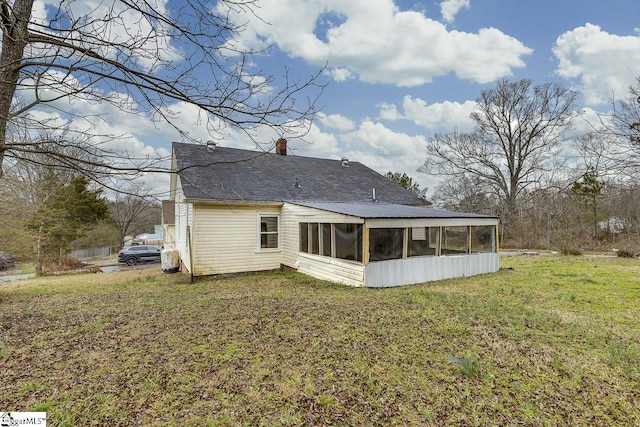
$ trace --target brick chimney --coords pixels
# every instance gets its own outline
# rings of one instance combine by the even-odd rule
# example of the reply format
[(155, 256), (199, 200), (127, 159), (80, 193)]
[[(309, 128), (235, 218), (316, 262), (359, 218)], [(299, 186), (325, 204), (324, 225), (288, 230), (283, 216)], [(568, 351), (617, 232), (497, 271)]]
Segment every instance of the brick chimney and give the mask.
[(286, 139), (282, 138), (281, 138), (276, 141), (275, 150), (276, 148), (276, 154), (283, 155), (287, 156), (287, 143)]

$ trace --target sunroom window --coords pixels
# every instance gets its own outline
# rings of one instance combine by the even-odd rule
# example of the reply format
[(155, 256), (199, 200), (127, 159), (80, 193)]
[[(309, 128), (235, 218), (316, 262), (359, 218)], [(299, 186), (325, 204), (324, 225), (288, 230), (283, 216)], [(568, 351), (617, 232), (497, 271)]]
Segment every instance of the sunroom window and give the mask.
[(319, 228), (319, 224), (315, 223), (309, 223), (309, 233), (310, 253), (317, 255), (320, 253), (320, 245)]
[(309, 243), (308, 235), (309, 223), (299, 223), (299, 251), (302, 252), (308, 253), (309, 251), (308, 243)]
[(437, 255), (438, 241), (440, 227), (409, 227), (408, 256), (412, 257), (417, 256), (422, 256)]
[(362, 239), (363, 233), (363, 228), (362, 224), (335, 224), (334, 226), (336, 259), (337, 258), (348, 260), (358, 261), (362, 262), (362, 257), (363, 243)]
[(471, 253), (490, 253), (496, 251), (496, 240), (495, 236), (496, 226), (471, 226)]
[(369, 229), (370, 261), (379, 261), (403, 258), (404, 236), (404, 228), (387, 228), (383, 229)]
[(322, 240), (322, 255), (330, 257), (332, 256), (332, 237), (331, 224), (327, 223), (322, 223), (324, 224), (320, 224)]
[(299, 251), (316, 255), (331, 256), (332, 252), (331, 224), (321, 223), (299, 223)]
[(464, 226), (447, 226), (449, 227), (444, 227), (442, 247), (442, 255), (453, 254), (462, 254), (467, 253), (468, 243), (468, 227)]

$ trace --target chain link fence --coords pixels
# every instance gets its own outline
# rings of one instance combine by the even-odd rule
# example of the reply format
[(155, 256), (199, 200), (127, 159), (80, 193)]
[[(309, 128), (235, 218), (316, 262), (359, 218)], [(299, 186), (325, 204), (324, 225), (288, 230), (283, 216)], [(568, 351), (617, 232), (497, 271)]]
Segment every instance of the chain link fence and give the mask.
[(71, 251), (69, 255), (74, 258), (84, 261), (93, 260), (103, 258), (108, 258), (117, 254), (120, 248), (121, 247), (115, 246), (109, 246), (107, 247), (100, 247), (96, 248), (82, 249)]

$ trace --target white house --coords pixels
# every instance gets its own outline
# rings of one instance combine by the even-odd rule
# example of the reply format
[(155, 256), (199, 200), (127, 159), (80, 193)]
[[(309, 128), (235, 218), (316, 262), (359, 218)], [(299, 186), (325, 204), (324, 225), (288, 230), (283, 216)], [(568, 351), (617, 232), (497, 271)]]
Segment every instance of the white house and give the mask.
[(497, 237), (498, 217), (444, 211), (429, 208), (423, 199), (358, 162), (287, 155), (285, 139), (276, 143), (276, 154), (220, 147), (178, 143), (173, 143), (171, 202), (166, 204), (174, 209), (174, 224), (165, 224), (165, 235), (170, 236), (180, 256), (181, 270), (195, 276), (290, 268), (314, 277), (353, 286), (388, 287), (498, 271)]

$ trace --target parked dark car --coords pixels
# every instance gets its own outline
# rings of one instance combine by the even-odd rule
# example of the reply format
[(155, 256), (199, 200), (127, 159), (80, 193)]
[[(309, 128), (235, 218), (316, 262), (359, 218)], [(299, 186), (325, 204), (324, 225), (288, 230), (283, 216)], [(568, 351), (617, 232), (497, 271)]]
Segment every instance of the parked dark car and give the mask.
[(133, 245), (122, 248), (119, 252), (117, 261), (125, 263), (130, 266), (143, 262), (154, 261), (161, 261), (161, 248), (153, 245)]

